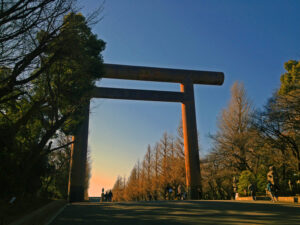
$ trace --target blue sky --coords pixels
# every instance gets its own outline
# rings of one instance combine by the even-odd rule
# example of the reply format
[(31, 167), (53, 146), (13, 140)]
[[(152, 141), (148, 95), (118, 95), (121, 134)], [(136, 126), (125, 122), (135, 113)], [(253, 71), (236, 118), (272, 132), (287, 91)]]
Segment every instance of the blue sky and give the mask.
[[(103, 54), (104, 62), (108, 63), (189, 69), (221, 71), (225, 73), (225, 81), (223, 86), (195, 86), (197, 124), (200, 135), (200, 143), (202, 155), (208, 152), (211, 144), (207, 134), (216, 132), (217, 118), (221, 111), (227, 104), (230, 98), (230, 87), (236, 81), (243, 81), (249, 97), (255, 107), (261, 107), (280, 84), (280, 76), (284, 71), (283, 65), (287, 60), (300, 58), (300, 31), (299, 27), (300, 17), (300, 0), (282, 0), (246, 1), (238, 0), (185, 0), (107, 0), (104, 5), (103, 20), (93, 27), (93, 31), (108, 44)], [(159, 140), (164, 131), (175, 134), (181, 118), (181, 106), (177, 103), (146, 102), (96, 99), (92, 103), (91, 108), (89, 145), (91, 150), (92, 168), (92, 175), (89, 195), (98, 195), (102, 187), (109, 188), (113, 185), (117, 175), (127, 176), (137, 160), (142, 159), (148, 144), (152, 145)], [(97, 86), (179, 91), (179, 84), (102, 79)], [(86, 0), (81, 2), (84, 16), (100, 5), (100, 1)]]

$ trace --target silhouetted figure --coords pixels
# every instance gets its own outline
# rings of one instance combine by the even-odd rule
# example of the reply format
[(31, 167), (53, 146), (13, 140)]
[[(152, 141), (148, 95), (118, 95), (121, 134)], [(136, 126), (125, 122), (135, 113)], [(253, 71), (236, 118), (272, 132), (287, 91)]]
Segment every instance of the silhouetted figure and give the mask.
[(256, 189), (255, 185), (251, 183), (248, 187), (249, 192), (250, 190), (250, 195), (252, 196), (253, 200), (256, 200)]
[(277, 186), (278, 186), (278, 176), (276, 170), (277, 169), (273, 166), (270, 166), (269, 169), (269, 171), (267, 175), (267, 180), (271, 182), (272, 185)]
[(178, 187), (178, 194), (179, 200), (185, 200), (186, 196), (185, 186), (182, 184), (181, 183)]
[(197, 187), (198, 199), (202, 199), (202, 193), (201, 186), (198, 185)]
[[(277, 196), (279, 189), (278, 174), (277, 176), (276, 168), (274, 166), (270, 166), (269, 169), (269, 173), (268, 171), (267, 178), (268, 182), (270, 182), (267, 185), (271, 186), (273, 198), (274, 202), (275, 201), (277, 200)], [(269, 184), (270, 183), (272, 184), (269, 185)]]
[(292, 195), (294, 195), (297, 190), (294, 190), (297, 188), (297, 184), (294, 178), (293, 180), (291, 179), (289, 179), (288, 182), (289, 193)]
[(178, 200), (182, 200), (182, 196), (183, 194), (182, 190), (182, 186), (180, 183), (177, 188), (177, 194)]
[(154, 196), (153, 197), (156, 202), (158, 198), (157, 194), (157, 191), (155, 189), (154, 192)]
[(108, 192), (106, 190), (104, 197), (104, 201), (107, 202), (108, 200)]
[(168, 200), (172, 200), (173, 192), (173, 191), (172, 187), (169, 187), (168, 192)]
[(147, 191), (147, 196), (149, 201), (153, 200), (152, 199), (152, 196), (150, 191)]
[(169, 189), (170, 187), (168, 183), (165, 189), (165, 200), (167, 200), (169, 195)]
[(104, 188), (102, 188), (101, 198), (101, 202), (105, 201), (104, 200)]
[(110, 190), (108, 194), (108, 201), (111, 202), (112, 200), (113, 194), (111, 190)]
[(238, 181), (237, 177), (234, 176), (233, 179), (233, 198), (236, 199), (237, 199), (238, 195)]
[(275, 186), (270, 182), (272, 181), (268, 181), (267, 186), (267, 191), (268, 191), (272, 201), (274, 202), (277, 201), (276, 195), (275, 193), (276, 189), (275, 191)]

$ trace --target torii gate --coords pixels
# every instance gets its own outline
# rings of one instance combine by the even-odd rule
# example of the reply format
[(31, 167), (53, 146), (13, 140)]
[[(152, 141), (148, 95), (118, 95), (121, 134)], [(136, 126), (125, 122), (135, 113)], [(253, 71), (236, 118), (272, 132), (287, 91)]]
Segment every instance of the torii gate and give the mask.
[[(222, 85), (224, 81), (224, 73), (220, 72), (202, 71), (175, 69), (159, 68), (108, 64), (104, 64), (105, 68), (104, 78), (135, 80), (169, 82), (180, 83), (181, 92), (161, 91), (127, 89), (96, 87), (93, 91), (92, 98), (103, 98), (152, 101), (180, 102), (182, 106), (182, 114), (185, 158), (186, 176), (186, 182), (188, 195), (188, 199), (200, 199), (202, 190), (201, 181), (199, 156), (198, 143), (193, 84)], [(84, 201), (84, 186), (86, 174), (86, 166), (88, 139), (89, 113), (89, 103), (85, 110), (85, 119), (82, 123), (78, 131), (75, 135), (72, 150), (71, 166), (68, 193), (70, 202), (80, 201)]]

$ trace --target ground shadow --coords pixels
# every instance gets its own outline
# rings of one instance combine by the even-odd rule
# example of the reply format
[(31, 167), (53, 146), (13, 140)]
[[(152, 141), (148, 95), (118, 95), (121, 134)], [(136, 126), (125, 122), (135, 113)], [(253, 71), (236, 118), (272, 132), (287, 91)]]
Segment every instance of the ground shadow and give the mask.
[(254, 203), (247, 202), (225, 201), (163, 201), (159, 202), (142, 202), (120, 203), (80, 203), (68, 205), (62, 213), (50, 225), (94, 225), (99, 224), (103, 225), (128, 224), (158, 225), (169, 224), (231, 224), (235, 225), (240, 224), (300, 224), (300, 205), (288, 204), (274, 204), (258, 202)]

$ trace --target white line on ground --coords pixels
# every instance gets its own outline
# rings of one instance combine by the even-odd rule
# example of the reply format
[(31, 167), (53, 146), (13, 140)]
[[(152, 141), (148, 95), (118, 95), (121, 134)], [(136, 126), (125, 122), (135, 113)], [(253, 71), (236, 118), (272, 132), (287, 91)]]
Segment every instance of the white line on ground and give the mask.
[(47, 223), (44, 224), (46, 225), (50, 225), (59, 214), (64, 210), (67, 205), (68, 205), (70, 204), (65, 204), (58, 212), (51, 217)]

